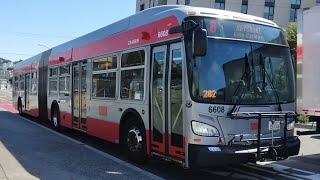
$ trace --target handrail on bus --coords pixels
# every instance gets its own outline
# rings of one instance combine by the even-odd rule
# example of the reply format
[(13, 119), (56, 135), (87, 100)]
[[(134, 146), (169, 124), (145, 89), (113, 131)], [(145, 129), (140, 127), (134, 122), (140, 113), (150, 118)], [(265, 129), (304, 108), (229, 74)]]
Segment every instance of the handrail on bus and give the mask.
[(105, 96), (105, 92), (106, 88), (104, 88), (106, 87), (102, 88), (95, 93), (93, 93), (96, 97), (96, 94), (100, 93), (103, 89), (104, 91), (104, 98)]

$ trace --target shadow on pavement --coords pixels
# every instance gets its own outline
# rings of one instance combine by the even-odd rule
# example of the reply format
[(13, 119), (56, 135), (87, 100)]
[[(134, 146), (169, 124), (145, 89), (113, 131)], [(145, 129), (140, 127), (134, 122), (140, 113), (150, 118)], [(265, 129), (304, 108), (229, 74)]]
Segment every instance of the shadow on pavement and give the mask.
[(9, 112), (4, 111), (0, 111), (0, 164), (4, 170), (9, 180), (10, 179), (83, 179), (149, 179), (151, 178), (136, 170), (123, 165), (90, 150), (82, 143), (76, 143), (56, 135), (25, 120)]
[[(318, 139), (320, 140), (320, 133), (319, 135), (315, 135), (311, 136), (311, 138)], [(319, 148), (320, 148), (320, 147), (319, 146)]]

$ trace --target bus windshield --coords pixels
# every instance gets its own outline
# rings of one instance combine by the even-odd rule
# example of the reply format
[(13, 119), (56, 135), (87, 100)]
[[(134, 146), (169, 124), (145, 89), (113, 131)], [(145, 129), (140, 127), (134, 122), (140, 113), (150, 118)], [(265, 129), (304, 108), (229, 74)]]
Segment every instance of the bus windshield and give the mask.
[(198, 102), (233, 104), (274, 104), (294, 101), (294, 78), (293, 69), (288, 47), (284, 46), (242, 41), (222, 39), (209, 38), (207, 53), (205, 56), (192, 58), (188, 57), (188, 68), (189, 82), (192, 98)]

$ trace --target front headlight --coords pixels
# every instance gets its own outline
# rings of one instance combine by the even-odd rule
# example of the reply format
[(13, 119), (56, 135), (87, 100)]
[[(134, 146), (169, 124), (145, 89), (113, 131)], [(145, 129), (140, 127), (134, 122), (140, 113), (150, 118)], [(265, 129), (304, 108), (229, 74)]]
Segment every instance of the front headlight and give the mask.
[(219, 131), (214, 127), (200, 122), (194, 121), (191, 122), (192, 126), (192, 129), (193, 131), (196, 135), (205, 136), (218, 137), (219, 135)]
[(293, 120), (292, 122), (287, 124), (287, 131), (291, 131), (294, 130), (295, 123)]

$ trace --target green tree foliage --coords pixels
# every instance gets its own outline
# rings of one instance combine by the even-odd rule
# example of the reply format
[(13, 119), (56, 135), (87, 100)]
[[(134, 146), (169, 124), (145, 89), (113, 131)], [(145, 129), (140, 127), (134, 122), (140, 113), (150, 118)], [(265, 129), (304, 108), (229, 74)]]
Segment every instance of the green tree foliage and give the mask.
[(292, 56), (296, 60), (297, 56), (296, 58), (297, 42), (297, 24), (295, 23), (291, 23), (291, 25), (287, 28), (284, 30), (290, 47), (290, 51)]

